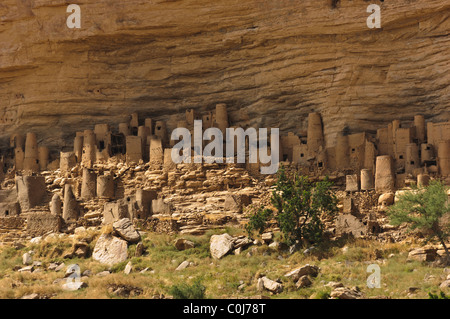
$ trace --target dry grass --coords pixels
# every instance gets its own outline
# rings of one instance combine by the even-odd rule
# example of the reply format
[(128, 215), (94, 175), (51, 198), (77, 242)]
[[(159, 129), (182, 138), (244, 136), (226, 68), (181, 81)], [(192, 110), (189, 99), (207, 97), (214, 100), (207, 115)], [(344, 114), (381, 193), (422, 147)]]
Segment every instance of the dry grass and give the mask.
[[(271, 298), (323, 298), (328, 296), (332, 289), (325, 286), (329, 281), (341, 281), (346, 287), (358, 286), (366, 297), (383, 296), (394, 298), (428, 298), (428, 292), (438, 293), (440, 284), (447, 275), (442, 268), (434, 268), (425, 263), (406, 261), (409, 246), (405, 244), (383, 244), (371, 241), (359, 240), (321, 247), (316, 255), (306, 256), (300, 251), (291, 255), (274, 251), (265, 246), (257, 247), (250, 258), (247, 254), (252, 248), (243, 251), (242, 255), (229, 255), (220, 260), (213, 260), (209, 254), (209, 237), (218, 231), (199, 236), (185, 236), (196, 243), (196, 248), (183, 251), (176, 250), (173, 244), (177, 236), (162, 234), (149, 234), (143, 238), (146, 254), (140, 257), (134, 257), (135, 244), (128, 248), (130, 257), (126, 262), (110, 267), (101, 264), (89, 258), (85, 259), (62, 259), (63, 255), (70, 251), (74, 240), (84, 239), (93, 246), (99, 232), (78, 234), (74, 238), (54, 239), (17, 250), (13, 248), (0, 248), (0, 298), (19, 298), (27, 294), (36, 293), (43, 297), (96, 299), (111, 298), (152, 298), (157, 295), (163, 294), (167, 296), (171, 286), (186, 282), (191, 283), (198, 278), (202, 280), (208, 298), (233, 298), (250, 297), (262, 294), (256, 290), (256, 279), (262, 274), (272, 279), (279, 279), (284, 285), (284, 292)], [(94, 274), (109, 269), (113, 273), (104, 277), (93, 276), (82, 279), (89, 286), (76, 292), (64, 291), (61, 286), (61, 282), (54, 284), (55, 280), (63, 278), (65, 270), (58, 272), (46, 270), (48, 265), (54, 261), (64, 262), (66, 266), (77, 262), (82, 272), (88, 269)], [(322, 269), (310, 288), (297, 289), (293, 282), (284, 277), (287, 272), (306, 263), (317, 265)], [(30, 250), (35, 250), (34, 260), (42, 261), (44, 271), (35, 273), (20, 273), (13, 269), (22, 266), (21, 255)], [(366, 285), (367, 278), (370, 274), (366, 272), (367, 266), (373, 263), (380, 264), (382, 288), (369, 289)], [(135, 287), (139, 293), (130, 295), (115, 295), (110, 287)], [(177, 266), (185, 260), (192, 261), (195, 265), (181, 271), (176, 271)], [(134, 270), (130, 275), (124, 275), (123, 270), (128, 261), (132, 262)], [(408, 290), (411, 286), (419, 288), (414, 294), (408, 296)], [(228, 229), (234, 234), (239, 234), (242, 230)], [(140, 273), (143, 268), (148, 268), (148, 272)], [(271, 295), (265, 291), (264, 295)]]

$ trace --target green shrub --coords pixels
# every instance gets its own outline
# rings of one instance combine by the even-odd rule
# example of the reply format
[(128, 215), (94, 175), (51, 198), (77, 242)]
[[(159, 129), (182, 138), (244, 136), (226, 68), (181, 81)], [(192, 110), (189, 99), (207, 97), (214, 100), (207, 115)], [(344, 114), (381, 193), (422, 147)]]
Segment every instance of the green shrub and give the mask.
[(388, 213), (390, 219), (390, 223), (395, 226), (405, 223), (409, 224), (411, 230), (419, 229), (430, 232), (432, 237), (437, 237), (443, 246), (448, 258), (450, 259), (450, 253), (445, 243), (446, 238), (450, 235), (450, 223), (442, 223), (442, 218), (445, 214), (450, 213), (450, 206), (448, 202), (447, 188), (441, 181), (433, 180), (428, 187), (418, 187), (414, 185), (412, 191), (406, 192), (400, 196), (398, 202), (389, 208)]
[(446, 296), (446, 294), (442, 291), (441, 290), (439, 296), (438, 294), (434, 294), (430, 292), (428, 293), (429, 299), (450, 299), (450, 296)]
[(176, 299), (205, 299), (206, 286), (202, 285), (202, 284), (200, 279), (196, 279), (192, 285), (189, 285), (185, 283), (183, 283), (176, 285), (171, 286), (169, 290), (169, 294), (173, 296), (175, 300)]
[(323, 240), (324, 229), (323, 218), (333, 218), (337, 210), (337, 198), (332, 193), (331, 189), (332, 183), (326, 180), (313, 183), (306, 177), (295, 174), (291, 176), (287, 176), (282, 166), (279, 171), (276, 187), (272, 194), (271, 202), (277, 210), (275, 216), (271, 210), (260, 208), (250, 219), (247, 229), (249, 233), (257, 229), (261, 234), (268, 226), (269, 220), (274, 217), (278, 226), (283, 234), (284, 240), (290, 245), (294, 244), (297, 240), (305, 240), (311, 243), (317, 243)]
[(250, 217), (248, 224), (246, 226), (246, 230), (250, 236), (253, 231), (258, 231), (259, 234), (262, 234), (266, 228), (267, 227), (267, 223), (271, 220), (273, 212), (271, 210), (267, 209), (263, 209), (263, 207), (261, 207), (256, 213), (251, 216)]

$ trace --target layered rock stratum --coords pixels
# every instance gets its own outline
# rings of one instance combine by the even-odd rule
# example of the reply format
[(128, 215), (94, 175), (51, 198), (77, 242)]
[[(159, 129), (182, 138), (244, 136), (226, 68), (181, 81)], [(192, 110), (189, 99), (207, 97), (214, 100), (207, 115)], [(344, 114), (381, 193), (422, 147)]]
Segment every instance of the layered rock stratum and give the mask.
[[(395, 119), (411, 119), (416, 114), (424, 114), (427, 120), (449, 120), (450, 46), (450, 2), (446, 0), (398, 0), (394, 1), (268, 0), (185, 0), (181, 1), (131, 0), (124, 1), (98, 0), (1, 0), (0, 7), (0, 136), (5, 146), (12, 132), (36, 132), (40, 141), (51, 147), (71, 147), (75, 131), (92, 128), (95, 123), (117, 124), (126, 120), (131, 112), (137, 112), (144, 117), (166, 120), (169, 129), (174, 127), (177, 120), (183, 118), (185, 109), (212, 110), (217, 103), (227, 103), (231, 123), (241, 126), (279, 127), (283, 132), (303, 133), (306, 129), (308, 113), (314, 111), (322, 114), (327, 144), (334, 143), (334, 136), (344, 130), (351, 132), (374, 131)], [(381, 6), (382, 29), (368, 29), (366, 8), (371, 2)], [(77, 3), (81, 9), (81, 29), (69, 29), (66, 25), (68, 3)]]

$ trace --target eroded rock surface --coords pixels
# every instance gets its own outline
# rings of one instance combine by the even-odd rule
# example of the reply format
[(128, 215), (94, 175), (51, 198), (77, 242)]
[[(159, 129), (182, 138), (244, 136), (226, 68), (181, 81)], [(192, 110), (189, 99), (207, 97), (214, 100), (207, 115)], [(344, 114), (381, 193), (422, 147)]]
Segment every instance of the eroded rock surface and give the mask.
[(400, 113), (403, 118), (411, 118), (420, 111), (428, 119), (446, 119), (445, 111), (450, 107), (448, 96), (450, 39), (448, 35), (450, 3), (446, 0), (378, 2), (381, 6), (382, 30), (371, 30), (366, 25), (368, 1), (339, 1), (334, 9), (329, 1), (315, 1), (226, 0), (212, 1), (200, 0), (151, 2), (143, 0), (120, 4), (105, 0), (88, 0), (81, 3), (81, 29), (71, 30), (66, 27), (67, 2), (62, 0), (45, 0), (27, 1), (3, 0), (0, 7), (0, 101), (0, 135), (5, 141), (13, 131), (39, 131), (39, 139), (45, 140), (50, 147), (71, 144), (75, 130), (91, 129), (92, 123), (121, 123), (133, 111), (166, 121), (168, 129), (175, 128), (179, 110), (195, 108), (200, 111), (211, 110), (216, 103), (228, 103), (232, 122), (240, 126), (280, 127), (282, 131), (299, 133), (305, 130), (308, 112), (315, 111), (322, 113), (328, 143), (334, 143), (334, 136), (345, 128), (351, 131), (373, 130), (388, 123)]

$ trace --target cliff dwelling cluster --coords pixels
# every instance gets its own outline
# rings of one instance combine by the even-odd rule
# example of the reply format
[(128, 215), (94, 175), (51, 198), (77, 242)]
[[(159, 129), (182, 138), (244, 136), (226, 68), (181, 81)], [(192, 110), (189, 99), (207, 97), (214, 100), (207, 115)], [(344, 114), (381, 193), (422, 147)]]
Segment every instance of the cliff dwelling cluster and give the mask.
[[(129, 121), (114, 128), (107, 124), (95, 124), (93, 129), (75, 133), (72, 151), (60, 151), (56, 157), (45, 145), (38, 145), (36, 133), (18, 134), (11, 136), (9, 149), (3, 150), (1, 159), (0, 230), (3, 242), (61, 231), (69, 232), (78, 226), (99, 226), (127, 217), (142, 227), (153, 231), (198, 234), (208, 229), (230, 223), (246, 223), (245, 208), (252, 204), (260, 204), (268, 196), (276, 177), (272, 175), (260, 175), (260, 163), (233, 164), (209, 163), (186, 163), (176, 164), (172, 161), (171, 152), (174, 145), (164, 121), (154, 121), (150, 118), (140, 119), (137, 113), (132, 113)], [(335, 184), (341, 200), (341, 211), (334, 225), (330, 225), (334, 235), (350, 232), (358, 236), (383, 232), (382, 208), (393, 203), (395, 192), (414, 182), (424, 186), (432, 178), (450, 178), (450, 122), (437, 123), (427, 122), (418, 114), (410, 124), (395, 120), (386, 127), (378, 128), (376, 135), (364, 132), (338, 135), (334, 143), (325, 143), (322, 120), (320, 113), (309, 113), (307, 131), (303, 134), (289, 133), (280, 137), (279, 157), (285, 168), (316, 179), (328, 176)], [(203, 129), (216, 127), (223, 131), (231, 125), (225, 104), (218, 104), (214, 112), (199, 114), (194, 110), (187, 110), (184, 120), (178, 122), (176, 126), (193, 130), (194, 120), (202, 120)]]

